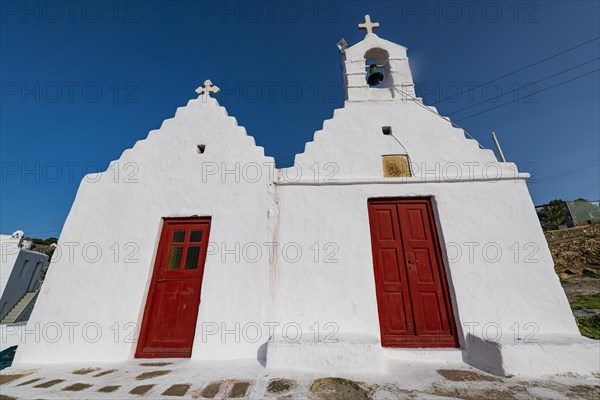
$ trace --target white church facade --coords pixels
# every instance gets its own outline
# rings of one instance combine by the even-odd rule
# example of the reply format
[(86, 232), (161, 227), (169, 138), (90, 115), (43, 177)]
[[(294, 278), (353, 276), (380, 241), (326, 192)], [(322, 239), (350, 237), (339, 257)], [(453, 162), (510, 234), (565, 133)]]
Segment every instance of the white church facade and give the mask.
[[(268, 367), (337, 371), (388, 371), (393, 360), (462, 361), (497, 374), (593, 373), (599, 371), (600, 344), (581, 336), (553, 266), (553, 262), (526, 185), (527, 174), (518, 172), (514, 163), (502, 162), (416, 96), (406, 49), (372, 33), (374, 25), (367, 18), (365, 39), (344, 50), (345, 103), (296, 157), (293, 167), (280, 169), (213, 97), (218, 90), (208, 80), (195, 98), (110, 165), (108, 172), (84, 178), (60, 237), (59, 248), (71, 242), (95, 251), (91, 254), (79, 251), (54, 259), (26, 329), (42, 331), (41, 341), (30, 333), (19, 346), (14, 364), (184, 357), (199, 360), (258, 359)], [(370, 86), (364, 75), (373, 63), (377, 76)], [(125, 172), (115, 179), (115, 169)]]

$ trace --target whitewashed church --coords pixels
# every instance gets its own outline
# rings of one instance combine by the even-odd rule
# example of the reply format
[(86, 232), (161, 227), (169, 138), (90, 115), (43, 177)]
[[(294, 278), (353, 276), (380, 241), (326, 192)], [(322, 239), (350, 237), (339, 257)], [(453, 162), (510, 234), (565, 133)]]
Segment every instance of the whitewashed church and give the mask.
[(218, 103), (218, 89), (208, 81), (196, 91), (200, 94), (127, 151), (102, 174), (84, 177), (60, 238), (61, 257), (54, 257), (15, 360), (16, 366), (29, 363), (118, 361), (136, 358), (188, 358), (200, 360), (255, 359), (269, 368), (334, 371), (389, 371), (394, 361), (460, 361), (497, 374), (591, 373), (599, 371), (599, 343), (581, 336), (558, 278), (526, 184), (527, 174), (518, 172), (514, 163), (499, 162), (492, 151), (485, 149), (416, 96), (406, 48), (373, 34), (378, 25), (365, 17), (365, 39), (350, 47), (339, 44), (344, 56), (345, 102), (314, 136), (290, 168), (274, 169), (274, 162)]

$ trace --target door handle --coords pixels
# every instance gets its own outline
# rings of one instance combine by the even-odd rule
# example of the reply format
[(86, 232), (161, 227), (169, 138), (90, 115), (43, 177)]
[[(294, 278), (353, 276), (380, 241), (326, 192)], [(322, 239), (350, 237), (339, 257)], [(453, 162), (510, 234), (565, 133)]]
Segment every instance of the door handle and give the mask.
[(407, 264), (409, 271), (414, 271), (415, 269), (415, 260), (412, 258), (408, 258), (407, 263)]

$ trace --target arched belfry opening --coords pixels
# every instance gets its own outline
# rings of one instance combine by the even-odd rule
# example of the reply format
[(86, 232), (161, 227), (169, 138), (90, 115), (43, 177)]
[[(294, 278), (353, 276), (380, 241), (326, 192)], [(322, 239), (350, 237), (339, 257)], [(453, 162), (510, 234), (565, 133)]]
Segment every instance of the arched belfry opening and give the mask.
[(371, 48), (364, 54), (366, 75), (365, 78), (369, 87), (380, 88), (388, 88), (393, 86), (393, 78), (390, 70), (389, 53), (385, 50), (381, 48)]
[(415, 99), (414, 86), (407, 56), (407, 49), (402, 46), (381, 38), (372, 32), (379, 27), (379, 23), (370, 21), (370, 17), (366, 14), (364, 23), (359, 24), (359, 28), (366, 31), (365, 38), (349, 48), (345, 41), (338, 42), (338, 49), (343, 53), (343, 66), (345, 82), (345, 98), (349, 101), (383, 101), (394, 100), (403, 101)]

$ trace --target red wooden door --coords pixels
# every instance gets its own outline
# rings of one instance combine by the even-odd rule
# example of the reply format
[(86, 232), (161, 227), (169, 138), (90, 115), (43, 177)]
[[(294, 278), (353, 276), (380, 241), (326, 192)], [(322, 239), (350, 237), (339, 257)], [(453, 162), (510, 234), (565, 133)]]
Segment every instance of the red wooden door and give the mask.
[(371, 199), (368, 204), (379, 315), (382, 345), (389, 347), (457, 347), (458, 343), (448, 288), (442, 261), (430, 199), (425, 198), (412, 199)]
[(192, 348), (199, 308), (201, 287), (210, 228), (210, 218), (187, 218), (183, 219), (165, 219), (159, 243), (155, 265), (146, 305), (136, 353), (136, 358), (175, 357), (190, 357)]

